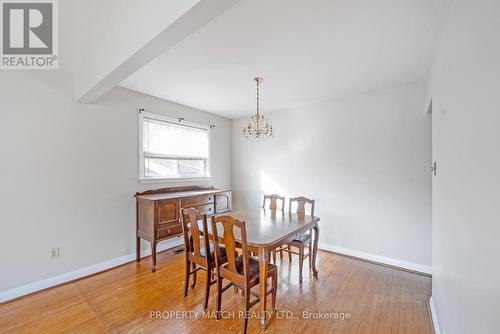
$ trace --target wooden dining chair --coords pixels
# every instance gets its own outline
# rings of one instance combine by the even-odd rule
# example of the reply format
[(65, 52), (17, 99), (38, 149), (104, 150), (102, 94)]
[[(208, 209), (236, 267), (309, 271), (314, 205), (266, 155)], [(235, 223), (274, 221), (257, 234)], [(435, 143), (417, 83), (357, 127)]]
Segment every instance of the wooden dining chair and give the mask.
[(281, 200), (281, 211), (284, 212), (285, 204), (285, 197), (274, 194), (269, 194), (271, 195), (264, 195), (263, 198), (263, 206), (262, 206), (265, 210), (266, 206), (266, 201), (269, 200), (269, 205), (268, 209), (273, 210), (278, 210), (278, 206), (277, 202)]
[[(230, 216), (215, 216), (212, 220), (212, 231), (218, 231), (219, 226), (219, 233), (213, 233), (213, 239), (216, 257), (217, 287), (218, 294), (217, 299), (217, 309), (216, 316), (219, 321), (220, 317), (222, 297), (222, 293), (232, 286), (242, 290), (244, 298), (244, 304), (245, 310), (243, 322), (243, 333), (247, 332), (249, 309), (260, 301), (261, 298), (266, 298), (268, 294), (272, 294), (272, 310), (275, 311), (277, 287), (277, 267), (272, 264), (268, 264), (268, 270), (265, 277), (261, 278), (259, 272), (259, 262), (250, 256), (248, 249), (247, 237), (245, 223), (233, 218)], [(260, 283), (261, 279), (266, 280), (271, 277), (272, 282), (271, 287), (263, 297), (257, 292), (250, 289)], [(227, 263), (224, 264), (222, 259), (221, 244), (225, 246), (227, 255)], [(243, 254), (235, 257), (236, 240), (240, 240), (239, 246), (240, 246)], [(224, 287), (222, 285), (222, 279), (226, 279), (231, 282)], [(250, 295), (252, 295), (257, 298), (250, 302)]]
[[(205, 310), (208, 305), (210, 286), (216, 283), (216, 280), (213, 280), (213, 270), (216, 264), (215, 258), (215, 254), (208, 238), (208, 227), (206, 213), (201, 213), (197, 210), (193, 208), (186, 208), (181, 210), (180, 215), (184, 239), (185, 255), (185, 269), (184, 298), (188, 293), (188, 287), (191, 276), (194, 276), (190, 287), (194, 288), (196, 284), (196, 272), (203, 269), (206, 273), (204, 308)], [(220, 258), (218, 263), (227, 263), (227, 258), (225, 249), (221, 248), (219, 252)], [(198, 223), (201, 219), (202, 224), (202, 228), (201, 232)]]
[[(268, 209), (271, 210), (278, 210), (278, 201), (282, 202), (281, 203), (280, 207), (281, 207), (280, 211), (284, 213), (285, 205), (285, 198), (284, 196), (280, 196), (276, 194), (272, 194), (268, 195), (264, 195), (263, 198), (263, 203), (262, 208), (266, 210), (266, 203), (269, 199), (269, 204)], [(274, 250), (270, 252), (272, 253), (272, 255), (273, 263), (276, 264), (276, 251)], [(283, 252), (279, 250), (280, 256), (280, 258), (283, 259)]]
[[(309, 260), (309, 268), (312, 269), (312, 229), (300, 234), (299, 234), (288, 244), (286, 248), (282, 247), (281, 246), (280, 250), (288, 253), (290, 263), (292, 259), (292, 254), (299, 255), (299, 282), (302, 283), (303, 281), (303, 262), (308, 256)], [(306, 204), (310, 204), (310, 214), (313, 218), (314, 215), (315, 201), (311, 199), (304, 197), (289, 198), (289, 212), (292, 213), (292, 203), (297, 202), (296, 214), (301, 215), (306, 215), (306, 210), (305, 208)], [(293, 247), (298, 248), (298, 252), (291, 250), (289, 246)], [(308, 248), (308, 252), (306, 255), (304, 252), (306, 244)]]

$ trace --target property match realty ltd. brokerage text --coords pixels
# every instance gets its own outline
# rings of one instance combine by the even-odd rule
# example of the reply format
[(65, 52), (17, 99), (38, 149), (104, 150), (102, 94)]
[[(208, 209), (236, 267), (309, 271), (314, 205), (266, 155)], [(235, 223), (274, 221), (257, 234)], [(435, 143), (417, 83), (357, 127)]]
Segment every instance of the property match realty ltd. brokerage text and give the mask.
[[(297, 319), (320, 320), (349, 320), (352, 318), (352, 314), (348, 312), (335, 312), (313, 311), (303, 311), (299, 313), (295, 313), (291, 311), (262, 312), (258, 311), (220, 311), (220, 319), (225, 319), (244, 318), (244, 317), (260, 319), (265, 315), (266, 318), (274, 317), (278, 319)], [(216, 319), (217, 315), (217, 311), (169, 311), (151, 310), (149, 316), (150, 319), (174, 320), (205, 319)]]

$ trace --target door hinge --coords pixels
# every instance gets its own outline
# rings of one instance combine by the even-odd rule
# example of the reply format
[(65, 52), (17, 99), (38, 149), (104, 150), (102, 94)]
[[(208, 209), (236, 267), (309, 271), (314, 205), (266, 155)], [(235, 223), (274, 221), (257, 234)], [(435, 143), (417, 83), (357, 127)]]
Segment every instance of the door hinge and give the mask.
[(431, 167), (431, 171), (434, 176), (437, 176), (437, 162), (433, 162), (433, 163)]

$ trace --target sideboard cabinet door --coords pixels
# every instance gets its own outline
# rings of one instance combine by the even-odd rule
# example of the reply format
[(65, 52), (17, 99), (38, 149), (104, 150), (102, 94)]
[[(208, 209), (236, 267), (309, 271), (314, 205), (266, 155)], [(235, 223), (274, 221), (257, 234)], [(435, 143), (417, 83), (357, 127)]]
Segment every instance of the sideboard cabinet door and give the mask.
[(216, 204), (216, 214), (220, 214), (229, 212), (231, 211), (232, 201), (232, 196), (231, 192), (223, 192), (225, 193), (220, 193), (216, 194), (215, 200)]
[(158, 224), (166, 224), (179, 222), (179, 200), (175, 199), (170, 200), (160, 200), (157, 204), (158, 215), (157, 213)]

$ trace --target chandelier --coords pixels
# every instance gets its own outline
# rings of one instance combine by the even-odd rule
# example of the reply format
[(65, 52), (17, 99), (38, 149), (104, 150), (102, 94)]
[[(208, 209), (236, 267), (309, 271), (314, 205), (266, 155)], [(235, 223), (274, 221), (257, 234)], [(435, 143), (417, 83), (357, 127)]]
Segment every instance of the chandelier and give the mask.
[(265, 141), (267, 138), (275, 136), (272, 125), (260, 112), (259, 107), (259, 86), (263, 79), (264, 78), (258, 77), (253, 79), (256, 81), (256, 114), (251, 116), (248, 120), (246, 126), (242, 130), (242, 138), (250, 141), (259, 142)]

